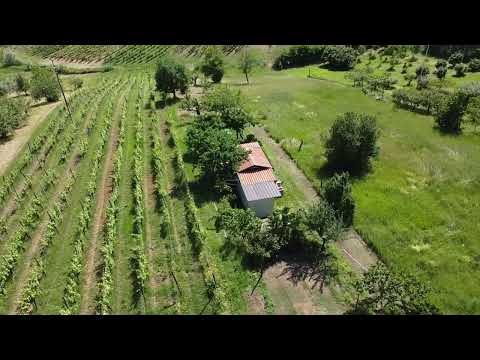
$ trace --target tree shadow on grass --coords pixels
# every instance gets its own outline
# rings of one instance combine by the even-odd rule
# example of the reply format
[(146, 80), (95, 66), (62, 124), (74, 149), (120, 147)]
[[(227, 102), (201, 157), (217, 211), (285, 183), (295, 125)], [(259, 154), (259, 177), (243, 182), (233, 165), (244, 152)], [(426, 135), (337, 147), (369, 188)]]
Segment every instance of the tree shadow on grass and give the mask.
[(364, 178), (373, 171), (373, 167), (371, 164), (367, 167), (363, 168), (359, 168), (349, 169), (345, 166), (341, 166), (341, 164), (333, 164), (327, 161), (321, 167), (317, 169), (316, 174), (321, 181), (326, 180), (336, 174), (340, 174), (346, 172), (348, 173), (350, 177), (353, 181), (360, 180)]
[(203, 176), (195, 178), (192, 182), (188, 183), (193, 196), (197, 207), (201, 207), (205, 204), (209, 202), (213, 202), (215, 203), (219, 202), (223, 195), (223, 194), (215, 189), (213, 184), (211, 180)]
[(54, 102), (49, 102), (46, 100), (43, 101), (38, 103), (37, 103), (31, 106), (31, 108), (35, 108), (43, 106)]
[(155, 108), (158, 109), (164, 109), (165, 107), (173, 105), (177, 103), (182, 99), (178, 98), (176, 98), (170, 97), (165, 100), (159, 100), (155, 101)]

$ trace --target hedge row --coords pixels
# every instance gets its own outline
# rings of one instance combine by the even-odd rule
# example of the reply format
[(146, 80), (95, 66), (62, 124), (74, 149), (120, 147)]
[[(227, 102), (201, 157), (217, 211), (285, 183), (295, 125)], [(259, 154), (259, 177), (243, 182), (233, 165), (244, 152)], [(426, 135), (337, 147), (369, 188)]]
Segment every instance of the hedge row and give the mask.
[(274, 61), (272, 67), (275, 70), (280, 70), (289, 68), (321, 63), (326, 63), (327, 67), (333, 70), (350, 70), (354, 65), (358, 55), (357, 51), (351, 47), (335, 45), (299, 45), (295, 46), (291, 46), (280, 54)]

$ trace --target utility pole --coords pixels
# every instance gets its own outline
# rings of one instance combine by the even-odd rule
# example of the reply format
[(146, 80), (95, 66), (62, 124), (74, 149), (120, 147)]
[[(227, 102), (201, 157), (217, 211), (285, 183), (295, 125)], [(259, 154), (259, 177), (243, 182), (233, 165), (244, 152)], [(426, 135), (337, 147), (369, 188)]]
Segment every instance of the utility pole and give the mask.
[(55, 74), (59, 85), (65, 102), (67, 110), (69, 114), (70, 120), (73, 121), (71, 112), (65, 95), (64, 92), (63, 88), (61, 83), (57, 72), (54, 64), (53, 59), (51, 59), (53, 70)]

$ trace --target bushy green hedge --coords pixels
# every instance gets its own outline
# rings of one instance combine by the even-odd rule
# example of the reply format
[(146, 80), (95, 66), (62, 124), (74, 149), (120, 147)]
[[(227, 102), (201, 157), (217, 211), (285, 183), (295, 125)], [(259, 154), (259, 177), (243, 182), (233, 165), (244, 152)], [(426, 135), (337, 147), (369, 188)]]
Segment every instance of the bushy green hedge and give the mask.
[(357, 56), (357, 51), (350, 47), (344, 46), (322, 45), (299, 45), (290, 47), (279, 55), (274, 61), (272, 68), (275, 70), (280, 70), (293, 67), (305, 66), (306, 65), (327, 62), (327, 67), (333, 70), (346, 70), (350, 69), (354, 66)]
[(412, 89), (399, 89), (392, 92), (392, 100), (397, 106), (406, 108), (412, 111), (430, 114), (435, 114), (441, 103), (445, 101), (448, 95), (437, 90), (429, 89), (420, 90)]

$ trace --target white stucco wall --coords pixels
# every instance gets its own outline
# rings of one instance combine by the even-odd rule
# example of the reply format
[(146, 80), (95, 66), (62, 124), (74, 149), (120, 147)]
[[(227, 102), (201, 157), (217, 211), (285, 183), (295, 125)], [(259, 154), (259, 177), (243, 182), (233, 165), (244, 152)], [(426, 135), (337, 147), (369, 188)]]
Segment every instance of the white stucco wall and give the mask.
[(240, 195), (241, 200), (244, 207), (252, 209), (258, 217), (263, 218), (271, 215), (273, 211), (274, 205), (274, 198), (265, 199), (253, 201), (247, 201), (241, 186), (237, 186), (237, 190)]

